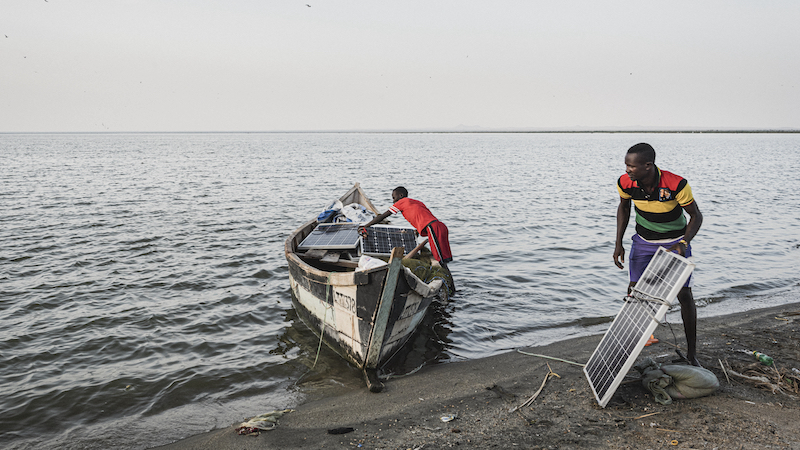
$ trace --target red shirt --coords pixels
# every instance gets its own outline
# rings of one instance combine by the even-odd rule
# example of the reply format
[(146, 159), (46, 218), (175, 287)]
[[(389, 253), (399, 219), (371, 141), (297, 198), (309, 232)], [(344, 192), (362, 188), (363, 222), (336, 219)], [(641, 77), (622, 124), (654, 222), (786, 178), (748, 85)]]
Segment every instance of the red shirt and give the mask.
[(429, 224), (437, 219), (422, 202), (407, 197), (403, 197), (388, 209), (394, 214), (401, 212), (406, 220), (421, 234), (424, 228)]

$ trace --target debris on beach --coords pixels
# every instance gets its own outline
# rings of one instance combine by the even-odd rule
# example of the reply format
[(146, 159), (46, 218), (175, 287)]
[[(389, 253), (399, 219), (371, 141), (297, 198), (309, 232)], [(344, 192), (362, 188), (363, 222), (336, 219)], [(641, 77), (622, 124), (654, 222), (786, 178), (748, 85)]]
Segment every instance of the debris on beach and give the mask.
[(450, 414), (440, 417), (440, 419), (441, 421), (446, 423), (451, 421), (455, 419), (458, 416), (455, 414)]
[(235, 429), (239, 435), (250, 435), (255, 436), (259, 435), (261, 431), (268, 431), (276, 428), (277, 426), (278, 419), (285, 414), (295, 410), (287, 409), (282, 410), (274, 410), (254, 417), (242, 423), (237, 427)]
[(552, 376), (559, 378), (562, 378), (557, 373), (553, 372), (548, 362), (546, 364), (548, 368), (548, 373), (546, 374), (540, 387), (535, 393), (524, 402), (518, 406), (513, 408), (508, 411), (510, 412), (514, 412), (522, 408), (530, 405), (538, 396), (543, 390), (548, 379)]
[(766, 366), (772, 366), (774, 363), (773, 358), (763, 353), (757, 351), (753, 351), (752, 353), (760, 363)]
[(508, 401), (512, 402), (516, 400), (517, 396), (516, 394), (506, 391), (502, 386), (495, 384), (491, 386), (484, 389), (495, 392), (499, 396), (497, 397), (505, 399)]
[(773, 394), (780, 393), (796, 399), (800, 393), (800, 373), (783, 368), (778, 368), (774, 366), (765, 366), (759, 363), (754, 363), (742, 368), (737, 367), (738, 370), (733, 369), (730, 364), (726, 362), (728, 367), (722, 366), (726, 373), (729, 373), (739, 378), (753, 382), (755, 386), (770, 390)]

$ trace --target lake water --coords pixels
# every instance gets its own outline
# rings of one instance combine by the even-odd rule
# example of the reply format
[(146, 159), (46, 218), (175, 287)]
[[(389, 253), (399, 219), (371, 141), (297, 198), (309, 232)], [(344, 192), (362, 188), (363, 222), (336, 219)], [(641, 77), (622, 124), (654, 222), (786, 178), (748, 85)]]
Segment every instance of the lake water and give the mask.
[[(796, 301), (800, 298), (800, 197), (792, 191), (800, 172), (800, 134), (313, 134), (241, 134), (0, 134), (0, 441), (5, 448), (147, 448), (234, 423), (269, 410), (294, 406), (307, 395), (332, 386), (359, 386), (360, 374), (324, 348), (313, 368), (318, 340), (293, 314), (283, 244), (287, 235), (358, 181), (381, 211), (389, 207), (391, 189), (402, 184), (449, 226), (455, 260), (450, 266), (459, 289), (449, 305), (438, 308), (425, 326), (434, 342), (414, 354), (413, 365), (477, 358), (517, 348), (602, 331), (621, 306), (628, 275), (612, 263), (617, 195), (614, 183), (624, 171), (624, 152), (636, 142), (651, 142), (658, 152), (657, 165), (687, 178), (706, 221), (695, 240), (695, 293), (700, 309), (699, 335), (702, 342), (702, 317)], [(669, 321), (680, 326), (679, 316), (673, 311)]]

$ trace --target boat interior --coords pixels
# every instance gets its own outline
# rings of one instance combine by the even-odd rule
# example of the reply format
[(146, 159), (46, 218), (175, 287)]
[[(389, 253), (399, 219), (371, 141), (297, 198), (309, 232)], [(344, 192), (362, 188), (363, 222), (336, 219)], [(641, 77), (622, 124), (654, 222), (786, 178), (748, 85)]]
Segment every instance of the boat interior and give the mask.
[[(305, 224), (293, 233), (287, 243), (287, 251), (293, 252), (309, 265), (320, 270), (330, 272), (344, 272), (353, 271), (359, 266), (360, 250), (356, 242), (351, 248), (342, 248), (332, 249), (328, 248), (300, 247), (305, 239), (321, 224), (332, 224), (335, 216), (331, 216), (322, 221), (313, 220)], [(361, 189), (358, 183), (339, 199), (342, 205), (359, 204), (376, 215), (380, 214), (373, 204)], [(389, 258), (376, 257), (387, 262)]]
[[(335, 249), (325, 248), (316, 248), (312, 245), (302, 245), (306, 239), (320, 226), (324, 227), (333, 225), (333, 217), (328, 217), (320, 221), (314, 219), (308, 222), (293, 232), (286, 242), (286, 253), (295, 255), (305, 264), (317, 270), (325, 272), (353, 272), (358, 268), (361, 257), (361, 248), (358, 243), (357, 224), (343, 224), (355, 230), (355, 241), (349, 241), (353, 245)], [(409, 269), (420, 279), (427, 283), (436, 278), (443, 278), (450, 294), (455, 292), (452, 276), (447, 268), (431, 263), (431, 252), (426, 246), (417, 246), (412, 257), (407, 256), (403, 258), (403, 265)], [(371, 211), (377, 215), (380, 214), (369, 199), (363, 192), (358, 183), (339, 199), (344, 206), (354, 203), (362, 205), (365, 209)], [(371, 256), (369, 257), (388, 262), (389, 258), (388, 254)], [(366, 271), (381, 270), (386, 266), (367, 268)]]

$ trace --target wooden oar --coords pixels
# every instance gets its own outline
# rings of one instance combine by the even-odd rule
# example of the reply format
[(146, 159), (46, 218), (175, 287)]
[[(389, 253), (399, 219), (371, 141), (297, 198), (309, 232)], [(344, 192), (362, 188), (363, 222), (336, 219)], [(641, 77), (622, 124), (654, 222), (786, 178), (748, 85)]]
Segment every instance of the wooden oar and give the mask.
[(428, 242), (428, 237), (424, 238), (422, 242), (417, 245), (414, 249), (410, 251), (407, 255), (402, 258), (405, 259), (409, 259), (415, 256)]

